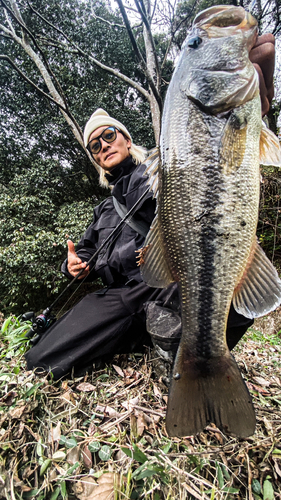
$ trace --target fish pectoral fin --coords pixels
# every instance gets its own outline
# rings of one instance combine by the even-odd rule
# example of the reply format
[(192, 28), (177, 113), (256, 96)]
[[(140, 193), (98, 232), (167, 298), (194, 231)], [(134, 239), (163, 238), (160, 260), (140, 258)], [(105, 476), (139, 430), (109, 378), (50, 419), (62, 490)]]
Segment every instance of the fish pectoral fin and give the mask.
[(204, 360), (201, 367), (195, 360), (180, 362), (175, 361), (174, 375), (170, 387), (166, 419), (166, 428), (169, 435), (180, 437), (193, 435), (204, 430), (208, 424), (213, 423), (223, 432), (245, 438), (253, 434), (255, 430), (255, 414), (249, 392), (242, 378), (234, 358), (227, 352), (225, 356)]
[(263, 121), (263, 125), (260, 138), (260, 164), (267, 166), (277, 166), (281, 167), (281, 150), (279, 141), (277, 136), (270, 130), (266, 126)]
[(243, 162), (246, 147), (247, 131), (247, 122), (244, 110), (244, 108), (237, 108), (236, 110), (232, 111), (223, 131), (219, 152), (220, 158), (220, 164), (224, 174), (229, 175), (234, 172), (235, 173)]
[(147, 158), (144, 163), (146, 165), (146, 169), (143, 175), (147, 175), (148, 177), (147, 185), (149, 185), (150, 189), (153, 193), (153, 197), (157, 199), (158, 193), (158, 169), (160, 162), (160, 158), (159, 149), (160, 148), (156, 147), (149, 152), (149, 156)]
[(171, 283), (175, 281), (170, 270), (166, 259), (159, 229), (158, 216), (156, 215), (145, 241), (145, 253), (141, 255), (140, 266), (142, 276), (145, 283), (152, 287), (166, 288)]
[(234, 291), (233, 300), (233, 305), (236, 311), (248, 318), (254, 318), (263, 316), (276, 309), (281, 303), (281, 281), (275, 268), (266, 255), (256, 240), (251, 256), (251, 260), (243, 276), (241, 281)]

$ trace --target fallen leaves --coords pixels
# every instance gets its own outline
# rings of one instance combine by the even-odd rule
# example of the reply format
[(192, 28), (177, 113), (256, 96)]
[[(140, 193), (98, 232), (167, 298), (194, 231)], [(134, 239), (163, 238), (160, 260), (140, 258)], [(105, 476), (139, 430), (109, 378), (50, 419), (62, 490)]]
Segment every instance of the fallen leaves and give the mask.
[(69, 449), (67, 452), (67, 463), (71, 465), (72, 466), (76, 464), (76, 463), (80, 461), (80, 449), (78, 446), (74, 446), (74, 447)]
[(258, 376), (254, 376), (253, 379), (258, 384), (265, 387), (270, 386), (271, 382), (270, 381)]
[(76, 388), (78, 391), (85, 392), (92, 392), (96, 389), (95, 388), (92, 384), (85, 382), (84, 383), (80, 383)]
[(59, 421), (57, 425), (54, 428), (52, 425), (49, 433), (48, 440), (49, 443), (53, 443), (55, 444), (59, 442), (61, 437), (61, 422)]
[(92, 465), (92, 454), (88, 446), (86, 445), (84, 445), (81, 451), (81, 453), (84, 465), (87, 469), (91, 469)]
[(103, 473), (101, 477), (95, 481), (93, 477), (89, 476), (85, 476), (82, 480), (78, 481), (75, 486), (74, 489), (76, 495), (79, 500), (114, 500), (114, 492), (120, 483), (120, 479), (118, 475), (113, 473), (107, 472), (109, 473)]
[[(68, 494), (80, 499), (108, 500), (118, 496), (120, 487), (124, 498), (131, 496), (132, 487), (139, 498), (154, 487), (173, 498), (190, 495), (194, 498), (210, 498), (211, 490), (214, 499), (226, 500), (229, 488), (229, 498), (247, 498), (252, 483), (252, 489), (260, 487), (260, 498), (264, 487), (271, 495), (270, 484), (276, 494), (281, 483), (281, 447), (280, 438), (281, 424), (280, 371), (274, 361), (276, 352), (279, 356), (281, 351), (260, 351), (259, 344), (249, 340), (237, 356), (248, 385), (253, 395), (257, 416), (257, 431), (255, 436), (246, 440), (238, 440), (226, 436), (211, 423), (203, 434), (181, 439), (168, 437), (164, 425), (167, 397), (167, 390), (161, 381), (153, 377), (150, 363), (143, 358), (137, 363), (125, 357), (117, 356), (114, 364), (87, 377), (54, 383), (45, 379), (37, 379), (32, 373), (7, 376), (3, 379), (3, 391), (0, 403), (4, 412), (1, 416), (0, 445), (5, 462), (3, 474), (11, 485), (11, 471), (14, 471), (14, 488), (20, 491), (43, 491), (51, 497), (50, 491), (62, 496)], [(131, 478), (130, 486), (119, 479), (124, 474)]]
[(122, 369), (118, 366), (113, 364), (112, 366), (117, 373), (122, 377), (123, 377), (124, 379), (125, 375)]
[(26, 405), (22, 405), (24, 406), (17, 407), (9, 411), (9, 416), (13, 419), (19, 419), (21, 418), (23, 414), (26, 409)]
[(14, 401), (17, 396), (17, 392), (10, 390), (8, 393), (3, 396), (0, 400), (0, 404), (4, 404), (8, 406), (11, 406), (14, 402)]
[(250, 382), (247, 382), (247, 385), (248, 389), (253, 390), (251, 391), (256, 391), (261, 394), (264, 395), (270, 395), (270, 392), (262, 387), (259, 386)]

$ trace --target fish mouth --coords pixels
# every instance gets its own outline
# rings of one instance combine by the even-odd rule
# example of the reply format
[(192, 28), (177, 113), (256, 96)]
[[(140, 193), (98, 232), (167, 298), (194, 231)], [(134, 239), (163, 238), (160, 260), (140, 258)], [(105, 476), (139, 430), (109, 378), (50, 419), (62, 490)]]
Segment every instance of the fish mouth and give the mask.
[(234, 35), (238, 31), (248, 32), (247, 37), (251, 40), (249, 49), (254, 45), (258, 31), (258, 24), (255, 18), (241, 6), (237, 7), (233, 6), (214, 6), (203, 11), (196, 16), (193, 23), (194, 28), (201, 29), (207, 32), (209, 38), (218, 37), (222, 37)]

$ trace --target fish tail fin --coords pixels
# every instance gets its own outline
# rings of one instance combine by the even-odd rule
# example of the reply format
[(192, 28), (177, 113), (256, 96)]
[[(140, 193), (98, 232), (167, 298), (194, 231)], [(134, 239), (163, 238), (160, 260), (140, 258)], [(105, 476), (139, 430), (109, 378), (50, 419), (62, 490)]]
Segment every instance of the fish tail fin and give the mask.
[(166, 426), (169, 436), (181, 436), (193, 435), (203, 430), (212, 421), (222, 432), (244, 438), (253, 434), (255, 430), (255, 414), (250, 394), (243, 380), (235, 360), (228, 351), (225, 355), (199, 363), (195, 361), (183, 360), (183, 356), (177, 356), (170, 389), (166, 419)]

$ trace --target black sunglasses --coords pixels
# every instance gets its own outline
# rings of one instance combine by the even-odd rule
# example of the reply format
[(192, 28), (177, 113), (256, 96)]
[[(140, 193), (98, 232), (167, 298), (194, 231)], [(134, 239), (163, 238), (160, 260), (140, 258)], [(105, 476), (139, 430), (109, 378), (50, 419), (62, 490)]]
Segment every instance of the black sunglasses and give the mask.
[(117, 127), (111, 126), (107, 128), (99, 135), (99, 136), (91, 140), (86, 147), (89, 152), (93, 155), (95, 155), (99, 153), (102, 147), (100, 139), (101, 137), (106, 143), (111, 143), (115, 141), (117, 136), (117, 130), (122, 133)]

